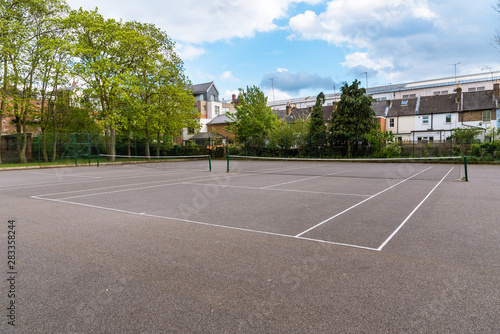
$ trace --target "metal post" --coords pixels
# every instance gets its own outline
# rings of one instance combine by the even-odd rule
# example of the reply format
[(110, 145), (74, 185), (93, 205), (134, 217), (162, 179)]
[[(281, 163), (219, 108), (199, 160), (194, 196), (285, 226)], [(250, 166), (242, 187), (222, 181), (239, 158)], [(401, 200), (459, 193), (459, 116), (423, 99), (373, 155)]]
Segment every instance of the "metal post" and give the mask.
[(414, 137), (414, 133), (412, 130), (412, 138), (413, 154), (413, 158), (415, 158), (415, 142)]
[(229, 166), (230, 156), (228, 153), (227, 158), (227, 172), (229, 172), (230, 171)]
[(38, 158), (39, 166), (41, 166), (41, 162), (40, 149), (40, 136), (39, 134), (37, 138), (38, 148)]
[(88, 155), (89, 167), (91, 164), (91, 148), (90, 135), (91, 134), (87, 133), (88, 143), (87, 142), (88, 148)]
[(74, 132), (73, 136), (74, 152), (75, 166), (77, 166), (77, 153), (76, 140), (76, 136)]
[(97, 167), (99, 167), (99, 160), (100, 154), (98, 151), (97, 156)]
[(465, 177), (465, 181), (468, 181), (468, 177), (467, 162), (467, 158), (468, 157), (464, 156), (464, 163)]
[(209, 157), (209, 170), (211, 173), (212, 169), (211, 158), (209, 154), (208, 159)]

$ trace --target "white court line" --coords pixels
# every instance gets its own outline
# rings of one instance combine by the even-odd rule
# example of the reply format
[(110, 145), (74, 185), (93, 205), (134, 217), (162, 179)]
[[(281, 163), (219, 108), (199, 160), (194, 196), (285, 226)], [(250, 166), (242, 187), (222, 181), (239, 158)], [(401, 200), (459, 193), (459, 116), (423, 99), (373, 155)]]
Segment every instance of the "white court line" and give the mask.
[(299, 167), (279, 168), (265, 169), (254, 171), (250, 170), (246, 171), (238, 171), (238, 167), (234, 168), (237, 170), (233, 171), (231, 169), (229, 173), (236, 173), (246, 175), (264, 174), (268, 174), (277, 171), (295, 170), (298, 169), (311, 168), (311, 166), (301, 166), (303, 167)]
[(300, 182), (304, 181), (318, 178), (338, 174), (344, 172), (356, 170), (357, 169), (353, 169), (349, 170), (345, 170), (332, 173), (318, 176), (311, 177), (303, 179), (286, 182), (268, 186), (260, 188), (263, 189), (279, 186), (293, 183)]
[(382, 245), (376, 250), (381, 251), (385, 246), (398, 232), (406, 223), (411, 217), (427, 199), (434, 191), (443, 181), (450, 173), (454, 168), (453, 166), (448, 172), (436, 185), (427, 195), (417, 206), (399, 226), (382, 244)]
[[(200, 178), (206, 176), (199, 176), (195, 177), (190, 177), (173, 180), (166, 180), (162, 182), (175, 182), (173, 183), (165, 183), (159, 184), (158, 180), (154, 181), (144, 182), (140, 183), (128, 184), (112, 186), (96, 188), (87, 189), (79, 190), (75, 190), (46, 194), (36, 195), (39, 196), (50, 196), (67, 194), (88, 192), (102, 190), (133, 186), (150, 184), (154, 183), (156, 186), (160, 186), (174, 184), (181, 184), (184, 182), (179, 182), (177, 181), (184, 180)], [(112, 192), (103, 192), (101, 193), (89, 194), (71, 197), (66, 198), (72, 198), (90, 196), (110, 193)], [(121, 191), (135, 190), (138, 189), (145, 189), (149, 187), (145, 187), (143, 188), (136, 188), (122, 189)], [(203, 179), (199, 181), (204, 181)]]
[[(75, 184), (90, 183), (94, 182), (99, 180), (90, 180), (88, 181), (79, 181), (57, 182), (48, 182), (35, 185), (24, 185), (12, 187), (0, 188), (0, 191), (26, 189), (43, 187), (52, 186), (59, 186)], [(138, 175), (134, 175), (111, 177), (108, 178), (102, 177), (103, 182), (117, 180), (142, 178), (160, 175), (170, 176), (173, 175), (187, 173), (191, 173), (184, 171), (180, 171), (173, 173), (151, 173)], [(54, 175), (58, 175), (56, 172)]]
[(64, 177), (69, 176), (74, 177), (91, 178), (96, 179), (100, 179), (103, 177), (93, 176), (79, 175), (68, 173), (50, 173), (34, 172), (30, 172), (30, 174), (35, 174), (39, 175), (52, 176)]
[(341, 243), (309, 238), (301, 237), (273, 232), (269, 232), (256, 230), (216, 224), (202, 222), (178, 218), (163, 216), (148, 214), (144, 212), (136, 212), (99, 206), (55, 199), (44, 198), (36, 196), (31, 196), (31, 198), (65, 204), (69, 204), (86, 207), (122, 213), (127, 214), (153, 218), (177, 221), (192, 224), (226, 229), (259, 234), (289, 238), (294, 239), (310, 241), (354, 248), (376, 251), (378, 249), (363, 246)]
[(246, 189), (255, 190), (264, 190), (289, 192), (308, 193), (316, 194), (333, 195), (351, 196), (368, 197), (372, 195), (360, 194), (338, 193), (327, 192), (311, 191), (304, 190), (286, 189), (277, 189), (257, 187), (242, 186), (226, 185), (222, 185), (203, 183), (197, 183), (197, 181), (188, 181), (183, 183), (185, 184), (203, 186), (208, 186), (206, 185), (215, 186), (222, 187), (222, 188), (226, 187)]
[(302, 232), (295, 236), (299, 237), (324, 224), (329, 221), (347, 212), (360, 205), (381, 194), (414, 177), (430, 169), (432, 166), (430, 167), (425, 169), (411, 176), (406, 179), (399, 182), (379, 192), (360, 202), (331, 217)]

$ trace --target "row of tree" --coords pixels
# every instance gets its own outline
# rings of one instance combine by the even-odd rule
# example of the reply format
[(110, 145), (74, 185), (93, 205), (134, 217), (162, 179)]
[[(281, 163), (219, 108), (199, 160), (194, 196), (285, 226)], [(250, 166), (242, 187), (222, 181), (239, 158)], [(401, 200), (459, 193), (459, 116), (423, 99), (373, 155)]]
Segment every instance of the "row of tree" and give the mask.
[[(176, 137), (184, 127), (199, 128), (198, 114), (191, 89), (191, 83), (185, 75), (183, 62), (175, 52), (173, 43), (166, 33), (153, 25), (134, 21), (126, 22), (105, 18), (97, 11), (71, 10), (64, 0), (11, 0), (0, 2), (0, 58), (1, 62), (0, 119), (13, 118), (18, 136), (19, 156), (21, 161), (26, 161), (27, 133), (31, 131), (39, 132), (43, 135), (49, 131), (55, 134), (64, 130), (68, 123), (68, 115), (84, 119), (78, 122), (79, 131), (105, 131), (108, 154), (115, 154), (115, 143), (117, 134), (127, 137), (141, 137), (147, 142), (153, 137)], [(72, 79), (79, 82), (78, 89), (68, 87)], [(44, 158), (48, 159), (44, 142)], [(40, 101), (34, 101), (34, 96), (40, 96)], [(84, 124), (90, 128), (80, 128)]]
[(318, 156), (326, 143), (340, 148), (343, 155), (359, 154), (366, 150), (371, 144), (380, 142), (380, 149), (394, 140), (389, 133), (385, 134), (378, 130), (374, 112), (371, 107), (372, 98), (366, 94), (365, 89), (359, 87), (360, 82), (356, 80), (350, 86), (346, 82), (341, 90), (342, 94), (335, 111), (331, 114), (330, 125), (328, 129), (325, 123), (323, 112), (323, 106), (325, 102), (325, 96), (321, 92), (317, 97), (316, 102), (308, 119), (297, 120), (293, 123), (289, 123), (279, 120), (267, 104), (267, 99), (258, 87), (249, 87), (240, 94), (239, 103), (234, 114), (228, 114), (233, 123), (227, 129), (235, 134), (237, 139), (245, 148), (248, 153), (257, 154), (267, 147), (289, 148), (294, 146), (301, 147), (308, 147), (312, 153)]

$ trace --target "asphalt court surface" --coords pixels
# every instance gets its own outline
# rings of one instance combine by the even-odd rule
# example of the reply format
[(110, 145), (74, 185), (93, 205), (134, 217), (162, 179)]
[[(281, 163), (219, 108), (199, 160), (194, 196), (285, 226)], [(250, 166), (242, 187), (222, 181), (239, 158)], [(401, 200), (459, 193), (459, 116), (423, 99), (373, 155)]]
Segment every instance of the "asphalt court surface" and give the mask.
[[(500, 333), (500, 297), (500, 228), (498, 224), (498, 203), (500, 199), (500, 166), (469, 166), (469, 182), (462, 182), (463, 166), (443, 164), (313, 164), (297, 162), (258, 163), (250, 161), (235, 162), (227, 174), (225, 161), (212, 161), (212, 173), (204, 165), (154, 166), (144, 167), (137, 165), (42, 169), (0, 172), (0, 206), (3, 220), (15, 219), (17, 223), (19, 268), (18, 289), (18, 328), (12, 329), (4, 316), (0, 323), (0, 332), (5, 333), (419, 333)], [(0, 308), (8, 304), (4, 274), (0, 297)], [(0, 246), (7, 241), (7, 229), (0, 230)]]
[(391, 164), (381, 165), (345, 163), (332, 164), (326, 163), (240, 161), (233, 163), (230, 173), (224, 172), (221, 161), (217, 161), (212, 172), (187, 168), (162, 169), (146, 168), (136, 165), (107, 166), (74, 174), (67, 173), (64, 169), (58, 170), (30, 172), (29, 178), (36, 176), (42, 184), (56, 179), (64, 185), (41, 187), (32, 198), (136, 215), (141, 215), (190, 223), (245, 230), (249, 232), (264, 233), (378, 250), (433, 189), (442, 181), (458, 182), (461, 166), (415, 164), (409, 165)]

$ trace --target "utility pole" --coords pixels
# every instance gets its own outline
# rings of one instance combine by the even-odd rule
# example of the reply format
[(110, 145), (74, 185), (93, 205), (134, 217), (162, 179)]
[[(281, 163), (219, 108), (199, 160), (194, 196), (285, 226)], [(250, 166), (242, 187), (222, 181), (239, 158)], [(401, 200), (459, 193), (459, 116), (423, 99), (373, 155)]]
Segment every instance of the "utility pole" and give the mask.
[(271, 77), (273, 78), (269, 78), (270, 81), (271, 79), (272, 85), (273, 100), (273, 104), (275, 102), (274, 89), (274, 81), (275, 77)]

